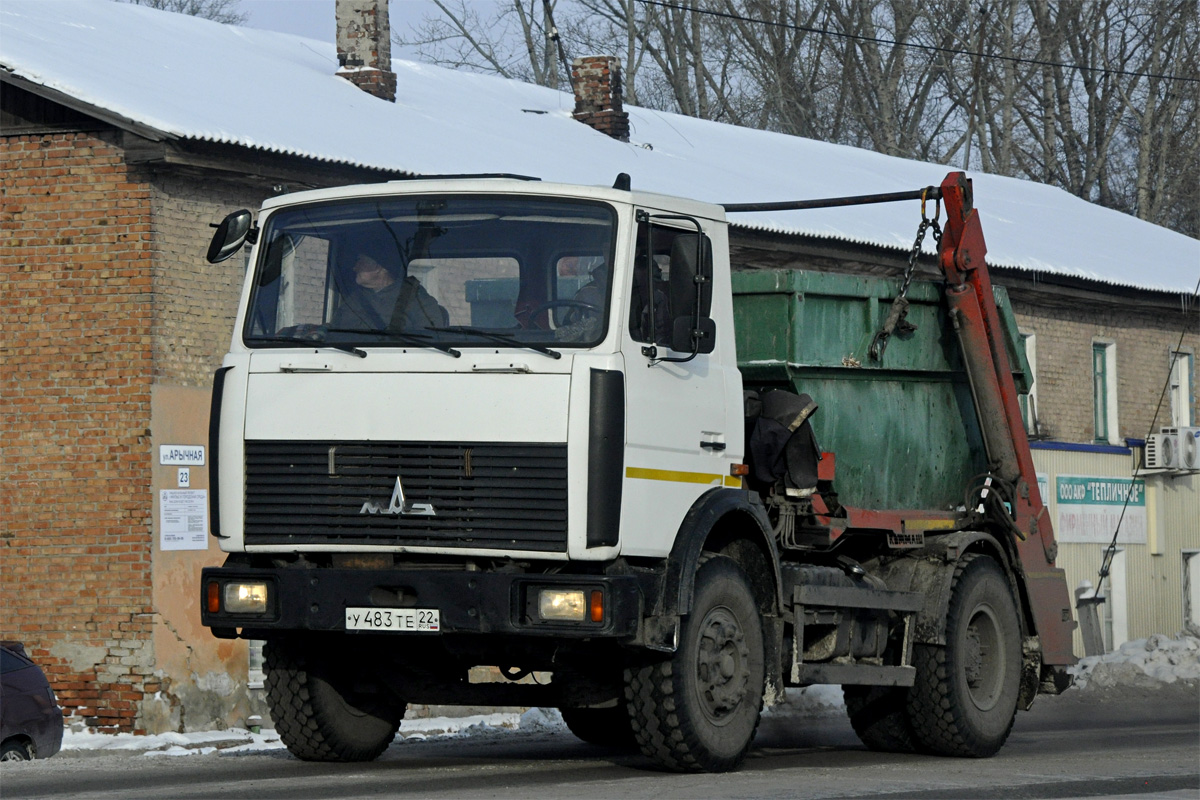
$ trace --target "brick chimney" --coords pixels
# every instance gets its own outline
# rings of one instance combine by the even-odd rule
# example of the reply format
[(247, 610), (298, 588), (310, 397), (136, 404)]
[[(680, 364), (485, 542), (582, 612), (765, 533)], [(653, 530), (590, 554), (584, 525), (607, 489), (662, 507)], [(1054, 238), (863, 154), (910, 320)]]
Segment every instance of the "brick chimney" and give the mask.
[(572, 64), (572, 80), (575, 96), (574, 118), (605, 134), (621, 141), (629, 141), (629, 116), (623, 109), (623, 94), (620, 61), (613, 56), (585, 56), (574, 60)]
[(388, 12), (388, 0), (336, 0), (336, 43), (340, 67), (336, 74), (348, 80), (370, 94), (394, 102), (396, 91), (396, 75), (391, 70), (390, 41), (390, 26)]

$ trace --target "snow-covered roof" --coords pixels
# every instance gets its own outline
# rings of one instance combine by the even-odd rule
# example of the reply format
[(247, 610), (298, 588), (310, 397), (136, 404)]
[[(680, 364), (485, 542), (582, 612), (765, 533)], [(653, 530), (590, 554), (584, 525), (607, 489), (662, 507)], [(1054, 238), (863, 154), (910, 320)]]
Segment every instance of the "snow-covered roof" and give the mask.
[[(395, 104), (372, 97), (338, 76), (335, 47), (326, 42), (226, 25), (107, 0), (5, 0), (0, 6), (0, 69), (115, 116), (174, 138), (216, 142), (340, 163), (420, 174), (508, 172), (561, 182), (610, 185), (618, 172), (630, 173), (635, 188), (720, 203), (757, 202), (901, 191), (939, 183), (949, 168), (853, 148), (629, 106), (632, 142), (621, 143), (572, 120), (573, 98), (568, 94), (528, 84), (397, 59), (393, 63), (398, 86)], [(1192, 293), (1200, 273), (1200, 241), (1082, 200), (1056, 188), (1016, 179), (973, 173), (975, 194), (992, 265), (1167, 292)], [(910, 248), (919, 218), (914, 203), (849, 208), (733, 215), (734, 223), (761, 230), (902, 249)]]

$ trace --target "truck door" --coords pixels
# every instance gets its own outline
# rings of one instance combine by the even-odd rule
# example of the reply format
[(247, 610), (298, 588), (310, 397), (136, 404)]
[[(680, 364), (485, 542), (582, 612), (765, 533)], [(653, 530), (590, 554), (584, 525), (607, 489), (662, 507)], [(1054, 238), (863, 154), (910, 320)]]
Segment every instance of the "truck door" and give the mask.
[[(622, 342), (625, 355), (627, 406), (627, 435), (622, 510), (622, 552), (627, 555), (659, 556), (668, 554), (679, 524), (696, 499), (714, 486), (723, 486), (729, 471), (726, 449), (732, 431), (728, 430), (726, 377), (720, 344), (712, 354), (700, 354), (689, 360), (676, 362), (657, 360), (666, 357), (683, 359), (690, 354), (670, 350), (672, 319), (685, 311), (672, 308), (669, 287), (672, 246), (678, 236), (696, 237), (695, 224), (639, 214), (631, 286), (626, 289), (631, 302), (623, 325)], [(725, 357), (732, 363), (732, 352)]]

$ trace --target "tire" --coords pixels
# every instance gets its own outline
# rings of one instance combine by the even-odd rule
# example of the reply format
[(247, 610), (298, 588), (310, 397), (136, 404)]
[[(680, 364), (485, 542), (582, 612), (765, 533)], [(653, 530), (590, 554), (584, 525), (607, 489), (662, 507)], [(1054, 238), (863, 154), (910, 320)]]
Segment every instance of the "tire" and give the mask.
[(634, 749), (638, 747), (626, 705), (622, 703), (612, 708), (561, 709), (563, 720), (572, 733), (583, 741), (596, 746), (625, 749)]
[(902, 753), (915, 753), (920, 749), (913, 731), (907, 707), (909, 690), (895, 687), (869, 686), (844, 686), (843, 691), (846, 707), (851, 724), (861, 741), (871, 750), (879, 752)]
[(737, 769), (747, 753), (759, 723), (764, 687), (764, 645), (761, 617), (744, 571), (727, 557), (712, 557), (702, 564), (697, 573), (692, 612), (683, 622), (678, 650), (669, 660), (626, 671), (626, 694), (635, 737), (642, 752), (669, 770), (684, 772), (722, 772)]
[(908, 711), (918, 743), (933, 754), (975, 758), (992, 756), (1003, 746), (1013, 725), (1019, 692), (1022, 662), (1020, 624), (1010, 584), (1001, 568), (991, 557), (970, 554), (960, 561), (955, 573), (947, 617), (945, 646), (921, 645), (914, 647), (915, 684), (909, 692)]
[(0, 749), (0, 762), (21, 761), (31, 761), (34, 757), (32, 746), (27, 742), (16, 740), (7, 742), (6, 741)]
[(348, 654), (323, 658), (294, 642), (268, 641), (264, 652), (267, 698), (276, 729), (289, 751), (302, 761), (359, 762), (374, 760), (389, 746), (396, 734), (406, 706), (398, 700), (352, 691), (354, 676), (340, 666), (354, 659)]

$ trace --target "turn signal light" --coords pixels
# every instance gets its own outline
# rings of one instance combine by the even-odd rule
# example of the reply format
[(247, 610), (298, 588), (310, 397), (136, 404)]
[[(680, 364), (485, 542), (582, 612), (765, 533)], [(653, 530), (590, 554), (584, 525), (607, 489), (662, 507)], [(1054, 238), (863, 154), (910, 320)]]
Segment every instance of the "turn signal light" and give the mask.
[(602, 623), (604, 620), (604, 611), (603, 592), (599, 590), (592, 590), (590, 597), (590, 620), (594, 623)]
[(730, 468), (730, 475), (743, 477), (749, 475), (749, 466), (746, 464), (732, 464)]
[(209, 613), (215, 614), (220, 612), (220, 586), (218, 582), (214, 581), (210, 581), (206, 587), (206, 606)]

